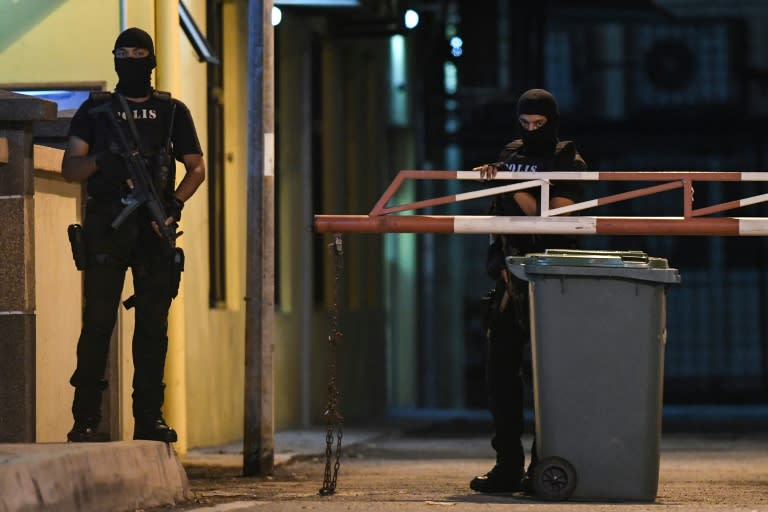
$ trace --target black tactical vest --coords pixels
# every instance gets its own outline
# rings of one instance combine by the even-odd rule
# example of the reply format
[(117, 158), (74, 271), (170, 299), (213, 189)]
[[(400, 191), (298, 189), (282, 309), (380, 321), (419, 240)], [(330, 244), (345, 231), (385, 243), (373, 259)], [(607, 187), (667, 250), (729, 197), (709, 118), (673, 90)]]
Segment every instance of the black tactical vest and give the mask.
[[(135, 105), (129, 102), (130, 107), (137, 107), (131, 111), (139, 133), (142, 153), (159, 194), (168, 201), (172, 198), (175, 187), (175, 164), (170, 152), (170, 143), (175, 111), (175, 105), (169, 92), (153, 91), (148, 101)], [(114, 199), (116, 195), (123, 196), (127, 192), (123, 184), (110, 183), (107, 175), (97, 173), (89, 178), (88, 189), (89, 195), (104, 200)], [(105, 119), (97, 118), (92, 121), (99, 124), (99, 134), (89, 152), (96, 153), (109, 150), (115, 141), (112, 125)], [(92, 92), (89, 97), (95, 108), (107, 102), (113, 103), (113, 112), (123, 119), (125, 114), (111, 92)], [(120, 121), (120, 125), (124, 127), (126, 136), (130, 144), (136, 144), (124, 121)], [(116, 193), (117, 188), (122, 191)]]
[[(514, 172), (524, 172), (539, 173), (565, 171), (572, 171), (575, 167), (576, 149), (573, 141), (564, 141), (558, 142), (554, 154), (545, 156), (529, 156), (525, 154), (522, 140), (515, 140), (506, 145), (500, 156), (501, 170), (506, 170)], [(575, 247), (574, 237), (545, 235), (503, 235), (502, 244), (504, 255), (523, 255), (529, 253), (542, 251), (547, 248), (566, 248)], [(511, 192), (494, 197), (489, 211), (490, 215), (513, 216), (526, 216), (513, 197)], [(550, 188), (550, 197), (557, 196), (557, 182)], [(537, 197), (538, 189), (531, 189), (530, 193)]]

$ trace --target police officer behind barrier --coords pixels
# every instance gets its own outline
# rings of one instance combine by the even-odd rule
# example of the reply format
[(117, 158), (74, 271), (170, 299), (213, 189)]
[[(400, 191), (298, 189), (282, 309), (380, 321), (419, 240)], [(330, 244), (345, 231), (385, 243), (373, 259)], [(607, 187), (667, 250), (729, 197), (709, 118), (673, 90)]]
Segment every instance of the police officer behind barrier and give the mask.
[[(505, 267), (504, 257), (542, 251), (548, 248), (566, 248), (575, 246), (574, 241), (566, 237), (531, 235), (494, 235), (488, 248), (486, 264), (487, 273), (495, 282), (495, 288), (487, 295), (488, 307), (485, 324), (487, 340), (486, 378), (489, 406), (495, 431), (491, 443), (496, 453), (496, 464), (489, 472), (471, 479), (470, 488), (478, 492), (493, 493), (514, 492), (528, 490), (524, 450), (521, 440), (523, 432), (523, 375), (527, 373), (523, 360), (524, 350), (529, 342), (528, 284), (509, 274)], [(558, 141), (559, 109), (554, 96), (544, 89), (530, 89), (519, 98), (517, 106), (517, 120), (522, 132), (522, 138), (508, 143), (502, 151), (498, 162), (475, 167), (483, 179), (493, 179), (498, 171), (535, 172), (558, 171), (586, 171), (586, 165), (578, 153), (572, 141)], [(537, 197), (524, 190), (496, 196), (491, 205), (491, 214), (510, 216), (539, 216), (540, 208)], [(581, 188), (578, 181), (553, 182), (550, 192), (550, 209), (566, 206), (580, 200)], [(535, 463), (535, 443), (531, 450), (532, 459), (528, 474)]]
[[(138, 28), (128, 28), (117, 37), (113, 52), (115, 69), (119, 79), (115, 90), (127, 100), (127, 113), (114, 93), (95, 93), (81, 105), (71, 122), (69, 143), (62, 164), (62, 175), (69, 181), (86, 181), (88, 196), (80, 249), (84, 273), (84, 306), (83, 323), (77, 347), (77, 366), (70, 380), (75, 389), (72, 409), (74, 425), (66, 437), (72, 442), (105, 441), (97, 431), (101, 416), (101, 396), (108, 383), (104, 380), (110, 338), (114, 327), (127, 268), (131, 267), (135, 294), (130, 303), (135, 309), (135, 326), (132, 343), (134, 369), (133, 394), (134, 438), (173, 442), (177, 440), (177, 433), (165, 423), (161, 410), (164, 399), (163, 375), (167, 349), (167, 318), (172, 298), (176, 295), (183, 257), (170, 240), (164, 239), (145, 207), (139, 207), (114, 229), (112, 223), (130, 199), (133, 184), (125, 158), (125, 148), (119, 147), (114, 125), (107, 115), (115, 116), (127, 139), (133, 140), (125, 118), (131, 116), (140, 140), (135, 141), (147, 166), (148, 174), (162, 200), (167, 217), (165, 224), (171, 226), (180, 221), (183, 206), (205, 179), (205, 167), (199, 142), (189, 110), (183, 103), (151, 88), (151, 74), (156, 65), (153, 42), (149, 34)], [(176, 188), (174, 159), (184, 163), (185, 175)], [(107, 108), (105, 113), (95, 112), (100, 105)]]

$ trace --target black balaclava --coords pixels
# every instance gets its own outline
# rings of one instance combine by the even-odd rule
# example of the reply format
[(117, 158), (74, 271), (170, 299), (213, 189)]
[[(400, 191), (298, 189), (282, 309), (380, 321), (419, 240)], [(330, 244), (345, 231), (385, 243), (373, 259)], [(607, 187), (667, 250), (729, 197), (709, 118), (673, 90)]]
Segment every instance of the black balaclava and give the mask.
[(146, 96), (152, 91), (151, 82), (151, 74), (156, 65), (153, 42), (149, 34), (138, 28), (129, 28), (121, 33), (116, 39), (114, 48), (127, 47), (143, 48), (149, 50), (149, 56), (138, 59), (132, 58), (114, 59), (115, 69), (119, 79), (116, 90), (126, 96), (137, 98)]
[(548, 122), (536, 130), (529, 131), (522, 129), (522, 138), (526, 154), (541, 155), (549, 155), (554, 153), (557, 144), (560, 120), (557, 102), (551, 93), (543, 89), (530, 89), (522, 94), (517, 103), (517, 116), (524, 114), (534, 114), (546, 116)]

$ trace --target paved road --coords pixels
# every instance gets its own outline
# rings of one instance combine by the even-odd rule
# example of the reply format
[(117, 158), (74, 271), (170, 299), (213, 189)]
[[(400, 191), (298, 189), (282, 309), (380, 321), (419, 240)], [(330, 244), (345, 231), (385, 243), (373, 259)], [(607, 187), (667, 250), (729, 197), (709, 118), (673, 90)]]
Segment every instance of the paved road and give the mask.
[[(473, 493), (467, 485), (470, 478), (489, 469), (492, 458), (487, 436), (475, 432), (461, 433), (442, 431), (438, 428), (409, 434), (385, 433), (344, 447), (335, 495), (325, 497), (317, 495), (323, 479), (324, 459), (316, 456), (298, 456), (277, 467), (273, 477), (247, 478), (240, 476), (240, 458), (227, 455), (202, 459), (192, 457), (183, 459), (195, 500), (172, 508), (166, 507), (152, 510), (302, 512), (309, 511), (346, 511), (357, 512), (400, 511), (404, 512), (445, 510), (453, 512), (516, 511), (645, 511), (705, 512), (710, 511), (768, 511), (768, 433), (751, 433), (742, 429), (735, 433), (671, 433), (663, 435), (659, 490), (656, 503), (548, 503), (521, 496), (492, 496)], [(323, 433), (318, 431), (318, 442), (322, 448)]]

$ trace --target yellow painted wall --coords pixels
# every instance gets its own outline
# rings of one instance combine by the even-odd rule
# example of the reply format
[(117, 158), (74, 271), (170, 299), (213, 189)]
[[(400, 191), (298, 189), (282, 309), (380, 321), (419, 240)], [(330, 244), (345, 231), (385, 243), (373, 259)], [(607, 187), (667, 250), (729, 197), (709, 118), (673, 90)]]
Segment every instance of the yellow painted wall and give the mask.
[(81, 273), (77, 271), (68, 249), (67, 226), (80, 221), (81, 203), (80, 185), (67, 183), (62, 179), (45, 173), (35, 178), (35, 220), (36, 344), (36, 401), (36, 438), (38, 442), (60, 442), (66, 439), (66, 434), (71, 426), (71, 406), (74, 392), (68, 381), (75, 367), (75, 348), (81, 325), (82, 284)]
[(115, 84), (111, 51), (115, 37), (119, 30), (119, 11), (116, 3), (97, 0), (44, 1), (40, 0), (17, 2), (10, 0), (0, 0), (0, 76), (0, 83), (81, 82), (97, 82), (107, 80), (110, 90)]
[[(222, 56), (225, 62), (225, 153), (233, 155), (224, 171), (227, 184), (226, 198), (227, 254), (228, 281), (226, 307), (211, 309), (208, 304), (209, 288), (208, 223), (207, 182), (203, 185), (184, 209), (183, 229), (193, 235), (182, 242), (187, 256), (183, 285), (186, 341), (186, 410), (189, 447), (209, 445), (241, 439), (243, 434), (244, 322), (243, 283), (245, 279), (244, 258), (244, 226), (246, 157), (245, 134), (246, 110), (243, 98), (247, 97), (243, 68), (237, 70), (239, 62), (244, 62), (247, 31), (237, 30), (238, 26), (245, 28), (245, 2), (226, 2), (225, 7), (225, 48)], [(207, 77), (205, 64), (199, 62), (190, 44), (182, 34), (180, 53), (182, 75), (180, 96), (192, 112), (204, 151), (207, 139), (206, 114)], [(184, 2), (203, 31), (206, 21), (204, 0)]]
[(224, 3), (224, 27), (223, 36), (225, 49), (224, 64), (225, 132), (225, 173), (227, 202), (241, 207), (228, 208), (225, 227), (228, 234), (228, 245), (226, 265), (230, 270), (227, 275), (226, 285), (227, 293), (227, 309), (232, 310), (243, 310), (243, 298), (245, 294), (246, 245), (245, 230), (247, 219), (247, 163), (248, 152), (247, 79), (247, 37), (248, 33), (246, 0), (238, 0)]
[[(226, 306), (209, 311), (208, 331), (189, 338), (188, 369), (188, 409), (191, 445), (200, 446), (241, 439), (243, 434), (244, 383), (245, 273), (247, 165), (247, 70), (247, 1), (237, 1), (224, 3), (223, 59), (224, 65), (224, 115), (225, 131), (224, 150), (225, 156), (224, 171), (226, 203), (225, 229), (227, 238), (226, 253)], [(207, 308), (208, 286), (207, 280), (204, 289), (199, 290)], [(209, 368), (213, 371), (195, 372), (195, 368)], [(201, 226), (202, 234), (207, 237), (207, 226)], [(208, 276), (207, 250), (204, 271)]]

